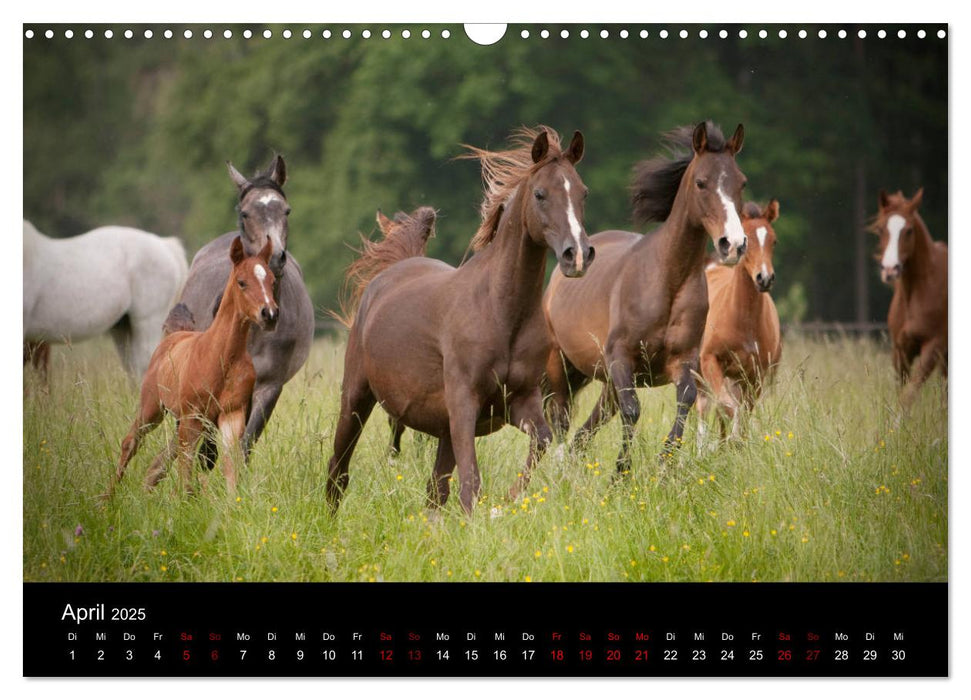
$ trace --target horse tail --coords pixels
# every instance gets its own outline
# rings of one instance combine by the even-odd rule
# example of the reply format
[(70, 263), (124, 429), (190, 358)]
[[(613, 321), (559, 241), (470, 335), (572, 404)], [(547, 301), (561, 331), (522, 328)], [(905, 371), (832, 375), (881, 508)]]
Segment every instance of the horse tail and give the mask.
[(438, 214), (432, 207), (422, 207), (410, 214), (398, 212), (391, 221), (378, 212), (377, 220), (383, 236), (380, 240), (373, 241), (361, 235), (361, 249), (357, 250), (358, 256), (347, 269), (339, 300), (340, 311), (328, 310), (328, 314), (347, 328), (351, 327), (362, 297), (367, 287), (376, 276), (393, 265), (408, 258), (425, 256), (428, 239), (434, 236), (434, 226)]
[(196, 331), (194, 316), (186, 304), (180, 302), (171, 309), (163, 324), (162, 329), (163, 337), (177, 331)]

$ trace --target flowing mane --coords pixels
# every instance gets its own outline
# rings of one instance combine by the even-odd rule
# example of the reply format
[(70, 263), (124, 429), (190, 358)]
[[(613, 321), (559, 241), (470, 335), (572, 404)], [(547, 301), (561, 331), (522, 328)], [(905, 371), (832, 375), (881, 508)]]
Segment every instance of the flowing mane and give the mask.
[[(535, 128), (521, 127), (514, 132), (509, 141), (511, 149), (502, 151), (490, 151), (463, 144), (468, 152), (457, 157), (461, 159), (478, 159), (482, 167), (482, 176), (485, 193), (480, 207), (481, 223), (471, 242), (472, 250), (479, 251), (494, 239), (506, 204), (523, 180), (551, 160), (561, 156), (562, 152), (559, 135), (549, 127), (542, 125)], [(532, 146), (537, 136), (545, 131), (549, 141), (548, 156), (538, 163), (532, 161)]]
[[(693, 126), (681, 126), (669, 131), (662, 139), (668, 150), (667, 155), (659, 155), (634, 165), (631, 192), (634, 222), (639, 225), (667, 220), (686, 169), (694, 156), (692, 145)], [(726, 149), (727, 143), (719, 127), (709, 120), (706, 123), (708, 152), (719, 153)]]

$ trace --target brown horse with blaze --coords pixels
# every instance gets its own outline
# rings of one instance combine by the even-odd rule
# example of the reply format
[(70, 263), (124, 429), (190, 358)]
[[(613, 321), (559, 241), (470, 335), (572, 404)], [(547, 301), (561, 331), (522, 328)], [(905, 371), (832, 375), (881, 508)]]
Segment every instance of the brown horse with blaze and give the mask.
[(923, 199), (923, 187), (909, 200), (899, 191), (895, 194), (879, 193), (879, 211), (871, 230), (880, 237), (877, 258), (881, 261), (881, 279), (895, 288), (888, 315), (888, 326), (893, 348), (893, 363), (903, 388), (900, 405), (906, 410), (913, 401), (920, 387), (938, 366), (946, 380), (948, 353), (948, 249), (944, 242), (934, 241), (918, 211)]
[[(268, 241), (257, 256), (246, 257), (241, 240), (237, 236), (229, 249), (233, 267), (214, 320), (204, 332), (175, 330), (162, 339), (152, 356), (142, 384), (138, 414), (122, 444), (120, 460), (105, 497), (110, 498), (144, 436), (160, 424), (167, 409), (176, 418), (179, 472), (184, 488), (191, 494), (190, 465), (199, 439), (208, 427), (215, 425), (221, 434), (223, 443), (222, 467), (230, 492), (234, 492), (236, 484), (235, 464), (241, 457), (241, 442), (257, 376), (247, 346), (250, 326), (255, 325), (264, 330), (274, 330), (279, 314), (273, 295), (274, 274), (270, 268), (272, 243)], [(145, 485), (151, 488), (162, 478), (171, 455), (168, 450), (153, 461)], [(191, 321), (191, 314), (184, 319), (171, 319), (170, 327), (182, 327)]]
[(630, 445), (640, 409), (635, 387), (675, 384), (677, 405), (675, 421), (666, 439), (662, 458), (680, 445), (687, 413), (696, 400), (700, 347), (708, 309), (705, 263), (705, 243), (710, 237), (722, 261), (733, 265), (744, 253), (746, 242), (739, 214), (745, 177), (734, 161), (743, 144), (743, 127), (739, 125), (730, 140), (710, 121), (678, 129), (667, 136), (672, 154), (642, 162), (635, 169), (633, 189), (634, 218), (640, 222), (663, 221), (657, 231), (643, 236), (627, 231), (604, 231), (589, 238), (597, 251), (597, 263), (582, 280), (572, 280), (555, 271), (543, 301), (554, 348), (548, 359), (547, 374), (551, 395), (546, 409), (557, 432), (567, 432), (574, 394), (595, 378), (604, 383), (598, 403), (585, 424), (577, 432), (573, 442), (582, 445), (619, 410), (622, 420), (622, 446), (616, 463), (619, 473), (630, 469)]
[(708, 387), (698, 395), (699, 424), (698, 437), (699, 445), (703, 443), (707, 417), (712, 408), (716, 408), (724, 437), (726, 420), (731, 422), (731, 437), (738, 437), (739, 410), (752, 408), (775, 371), (781, 357), (782, 343), (779, 316), (769, 292), (775, 280), (773, 253), (776, 237), (772, 224), (779, 217), (779, 202), (773, 199), (763, 210), (753, 202), (748, 202), (743, 209), (742, 222), (747, 239), (746, 252), (741, 261), (732, 269), (713, 263), (706, 270), (708, 286), (709, 309), (700, 356), (701, 375)]
[(470, 147), (470, 157), (480, 160), (486, 194), (481, 207), (482, 221), (472, 243), (476, 253), (458, 268), (424, 257), (403, 257), (366, 282), (349, 335), (345, 356), (340, 416), (336, 429), (327, 489), (329, 504), (336, 509), (348, 485), (350, 456), (377, 401), (398, 424), (430, 434), (440, 440), (433, 473), (428, 485), (428, 500), (433, 507), (444, 505), (449, 494), (451, 472), (458, 466), (461, 506), (469, 513), (478, 501), (481, 485), (474, 440), (510, 423), (530, 437), (528, 459), (510, 495), (515, 496), (527, 485), (531, 470), (551, 441), (553, 435), (543, 416), (540, 382), (550, 347), (541, 305), (547, 252), (554, 252), (563, 275), (580, 277), (590, 266), (594, 253), (581, 222), (586, 188), (575, 168), (583, 153), (583, 137), (578, 131), (565, 149), (554, 130), (542, 127), (518, 131), (509, 150), (492, 152)]

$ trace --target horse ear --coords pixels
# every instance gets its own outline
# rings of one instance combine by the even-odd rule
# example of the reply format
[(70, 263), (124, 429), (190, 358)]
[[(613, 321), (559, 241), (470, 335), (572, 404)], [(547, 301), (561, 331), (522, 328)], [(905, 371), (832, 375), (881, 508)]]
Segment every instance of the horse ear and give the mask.
[(695, 128), (692, 135), (692, 147), (695, 153), (700, 155), (704, 153), (707, 147), (708, 140), (707, 137), (707, 129), (706, 122), (700, 122)]
[(772, 199), (766, 207), (763, 213), (763, 216), (770, 224), (779, 218), (780, 206), (778, 200)]
[(286, 165), (283, 157), (277, 154), (270, 166), (269, 171), (269, 178), (279, 186), (281, 187), (285, 184), (287, 177)]
[(914, 195), (910, 201), (910, 208), (912, 211), (918, 208), (922, 202), (923, 192), (923, 187), (920, 187)]
[(230, 252), (230, 258), (234, 266), (238, 265), (245, 257), (245, 253), (240, 235), (234, 238), (234, 239), (231, 245)]
[(578, 129), (574, 134), (570, 144), (565, 154), (566, 159), (572, 164), (575, 165), (581, 161), (584, 151), (584, 139), (582, 134)]
[(744, 129), (742, 124), (740, 122), (728, 144), (728, 148), (734, 157), (736, 155), (741, 152), (744, 139)]
[(880, 209), (886, 209), (889, 205), (889, 197), (886, 191), (881, 188), (878, 195), (878, 202)]
[(549, 139), (547, 130), (542, 130), (534, 141), (531, 154), (533, 163), (538, 163), (546, 157), (549, 149)]
[(226, 164), (231, 178), (236, 185), (238, 189), (242, 190), (249, 185), (249, 180), (235, 169), (231, 162), (227, 160)]
[(258, 254), (261, 259), (268, 265), (273, 251), (273, 244), (271, 239), (267, 236), (267, 240), (262, 249)]
[(384, 236), (386, 237), (390, 234), (393, 223), (390, 219), (388, 219), (379, 209), (376, 214), (376, 221)]

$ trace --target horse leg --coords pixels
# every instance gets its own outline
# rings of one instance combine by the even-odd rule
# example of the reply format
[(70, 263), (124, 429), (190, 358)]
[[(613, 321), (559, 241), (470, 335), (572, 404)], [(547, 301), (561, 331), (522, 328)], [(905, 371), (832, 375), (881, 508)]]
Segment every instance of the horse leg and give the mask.
[(400, 454), (401, 442), (405, 427), (397, 422), (394, 418), (389, 416), (389, 426), (392, 432), (391, 442), (389, 446), (389, 452), (392, 458)]
[[(699, 409), (699, 438), (702, 425), (709, 412), (709, 407), (713, 404), (717, 421), (722, 439), (726, 438), (726, 421), (732, 421), (734, 430), (735, 413), (727, 379), (722, 366), (715, 355), (708, 353), (700, 357), (700, 366), (701, 374), (708, 386), (708, 392), (702, 391), (696, 397)], [(669, 449), (666, 443), (666, 451)]]
[(447, 501), (450, 491), (450, 478), (455, 466), (455, 459), (449, 434), (445, 433), (439, 439), (437, 454), (432, 476), (429, 480), (427, 486), (427, 497), (430, 508), (438, 508), (444, 506)]
[(913, 375), (908, 381), (902, 392), (900, 401), (904, 414), (908, 411), (915, 399), (922, 385), (938, 365), (941, 355), (937, 342), (925, 343), (921, 350), (915, 366)]
[(199, 418), (192, 416), (185, 416), (179, 422), (177, 434), (179, 444), (178, 463), (178, 469), (185, 492), (190, 496), (195, 492), (191, 480), (191, 467), (194, 449), (204, 429), (204, 424)]
[(603, 384), (600, 396), (591, 414), (585, 422), (575, 433), (572, 446), (574, 452), (584, 449), (603, 425), (604, 425), (617, 413), (618, 407), (615, 389), (609, 380)]
[(365, 377), (352, 378), (346, 368), (341, 400), (341, 412), (335, 432), (334, 451), (328, 466), (327, 499), (332, 512), (336, 512), (349, 481), (348, 469), (351, 457), (365, 425), (376, 402), (375, 398)]
[(510, 423), (525, 433), (530, 439), (529, 451), (525, 465), (516, 483), (509, 491), (509, 499), (515, 501), (527, 487), (530, 479), (532, 470), (548, 448), (553, 438), (553, 431), (544, 418), (541, 393), (538, 388), (528, 395), (514, 399), (510, 405)]
[(549, 354), (546, 366), (546, 377), (549, 393), (545, 400), (545, 411), (548, 422), (557, 438), (562, 440), (569, 428), (572, 413), (574, 389), (571, 385), (570, 376), (575, 370), (558, 348), (554, 347)]
[(633, 438), (633, 432), (640, 415), (640, 406), (636, 391), (631, 363), (627, 358), (614, 356), (609, 363), (609, 376), (613, 391), (614, 399), (611, 403), (617, 407), (612, 410), (620, 409), (622, 424), (622, 444), (617, 460), (617, 474), (622, 475), (629, 474), (631, 466), (630, 459), (630, 448)]
[(236, 491), (236, 481), (235, 464), (243, 462), (241, 458), (243, 454), (241, 443), (246, 425), (246, 415), (243, 409), (234, 412), (221, 414), (216, 421), (222, 438), (223, 455), (221, 465), (230, 495), (234, 495)]
[[(102, 500), (110, 499), (113, 495), (115, 489), (123, 477), (130, 461), (136, 453), (142, 438), (160, 424), (163, 417), (163, 412), (155, 395), (144, 398), (141, 402), (139, 413), (121, 444), (121, 453), (117, 468), (110, 481), (107, 492), (101, 496)], [(153, 398), (156, 399), (154, 403), (149, 400)]]
[(481, 488), (481, 477), (479, 472), (475, 450), (475, 430), (480, 408), (475, 392), (472, 388), (459, 381), (450, 381), (449, 373), (446, 369), (446, 380), (445, 399), (449, 417), (449, 432), (460, 479), (460, 503), (466, 512), (470, 515), (478, 499)]
[[(176, 434), (169, 441), (163, 451), (154, 458), (146, 475), (144, 483), (145, 490), (151, 491), (166, 474), (168, 463), (175, 459), (178, 453), (178, 438)], [(175, 425), (178, 426), (178, 420)]]
[(148, 317), (141, 318), (129, 316), (129, 354), (130, 372), (135, 380), (140, 380), (146, 371), (153, 353), (161, 338), (161, 328), (165, 319), (165, 315), (154, 314)]
[(135, 370), (132, 353), (132, 338), (130, 318), (125, 314), (110, 330), (110, 334), (120, 358), (124, 369), (133, 378)]
[(277, 402), (282, 392), (282, 384), (270, 383), (256, 385), (253, 393), (249, 415), (242, 438), (243, 458), (248, 462), (253, 445), (260, 437), (275, 408)]
[(687, 415), (697, 398), (697, 387), (695, 376), (698, 370), (698, 362), (681, 362), (681, 372), (676, 384), (676, 390), (677, 404), (675, 421), (671, 430), (665, 440), (664, 451), (661, 455), (662, 459), (671, 455), (674, 449), (680, 447)]

